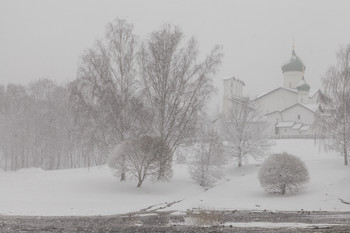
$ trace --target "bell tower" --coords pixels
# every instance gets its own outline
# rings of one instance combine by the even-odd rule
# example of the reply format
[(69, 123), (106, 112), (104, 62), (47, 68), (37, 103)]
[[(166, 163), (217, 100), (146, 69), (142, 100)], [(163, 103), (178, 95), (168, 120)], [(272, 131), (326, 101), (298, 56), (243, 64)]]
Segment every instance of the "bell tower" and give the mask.
[(224, 89), (223, 104), (223, 112), (224, 116), (228, 116), (232, 110), (235, 101), (239, 101), (242, 100), (243, 96), (243, 86), (245, 86), (244, 82), (234, 77), (232, 77), (223, 80)]

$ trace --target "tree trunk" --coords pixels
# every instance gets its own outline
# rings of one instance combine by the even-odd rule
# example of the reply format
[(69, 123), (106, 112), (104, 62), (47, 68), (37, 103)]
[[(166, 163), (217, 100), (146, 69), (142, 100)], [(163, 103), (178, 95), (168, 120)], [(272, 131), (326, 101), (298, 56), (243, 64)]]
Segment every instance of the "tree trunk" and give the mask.
[(121, 179), (120, 180), (121, 182), (126, 180), (125, 167), (126, 160), (125, 155), (122, 155), (122, 166)]
[(281, 193), (283, 196), (286, 192), (286, 185), (282, 185), (281, 188)]
[(166, 178), (166, 172), (168, 159), (169, 161), (171, 158), (169, 152), (165, 152), (163, 151), (161, 158), (160, 156), (159, 170), (157, 179), (158, 181), (165, 180)]
[(348, 158), (346, 145), (343, 146), (344, 148), (343, 147), (344, 151), (344, 165), (347, 166), (348, 164)]
[(137, 188), (140, 188), (143, 182), (143, 180), (144, 179), (140, 178), (138, 180)]
[(121, 172), (121, 177), (120, 181), (125, 181), (126, 180), (126, 176), (124, 172), (122, 174)]
[(165, 176), (166, 163), (166, 159), (162, 158), (161, 157), (160, 163), (158, 175), (157, 180), (159, 181), (164, 180)]
[(242, 158), (240, 155), (238, 158), (238, 167), (242, 167)]

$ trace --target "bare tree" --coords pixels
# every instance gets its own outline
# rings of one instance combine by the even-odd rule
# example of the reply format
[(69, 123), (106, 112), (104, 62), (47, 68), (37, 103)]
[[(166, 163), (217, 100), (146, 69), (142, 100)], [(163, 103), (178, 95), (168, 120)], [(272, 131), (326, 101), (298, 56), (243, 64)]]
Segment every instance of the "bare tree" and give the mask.
[(141, 136), (141, 137), (129, 141), (125, 141), (120, 144), (116, 147), (114, 152), (109, 159), (108, 162), (109, 167), (113, 169), (115, 174), (119, 175), (121, 173), (129, 173), (138, 180), (137, 187), (141, 187), (144, 180), (149, 177), (156, 177), (157, 175), (159, 164), (159, 157), (163, 152), (168, 150), (167, 146), (160, 139), (149, 136)]
[(163, 153), (160, 159), (160, 163), (158, 179), (164, 179), (171, 174), (171, 166), (173, 153), (180, 143), (190, 136), (193, 132), (196, 119), (211, 95), (213, 88), (211, 81), (210, 76), (216, 72), (222, 57), (221, 48), (216, 46), (203, 62), (198, 62), (198, 52), (197, 43), (193, 37), (182, 46), (183, 33), (180, 28), (169, 25), (165, 25), (160, 29), (152, 33), (148, 41), (141, 46), (139, 57), (140, 76), (143, 84), (145, 97), (154, 114), (153, 129), (153, 134), (157, 137), (166, 142), (169, 148), (169, 153)]
[(340, 153), (344, 159), (344, 165), (348, 165), (348, 156), (350, 144), (350, 44), (338, 51), (337, 56), (338, 61), (336, 66), (331, 66), (322, 81), (323, 83), (323, 95), (321, 109), (316, 117), (316, 124), (318, 131), (318, 135), (326, 148), (327, 149), (334, 150)]
[(233, 157), (237, 158), (238, 164), (238, 168), (242, 166), (243, 159), (248, 156), (252, 156), (256, 159), (260, 157), (265, 156), (271, 144), (266, 134), (266, 122), (262, 118), (259, 113), (254, 103), (251, 102), (247, 99), (243, 100), (234, 100), (234, 106), (232, 110), (227, 116), (221, 116), (222, 131), (224, 136), (224, 139), (227, 140), (227, 144), (225, 146), (228, 152), (233, 155)]
[[(144, 133), (145, 129), (143, 122), (147, 119), (142, 102), (137, 96), (136, 89), (137, 89), (136, 80), (135, 61), (137, 44), (132, 25), (123, 20), (117, 20), (108, 24), (104, 40), (98, 40), (94, 48), (88, 50), (82, 59), (82, 63), (79, 70), (78, 78), (71, 87), (73, 103), (77, 106), (77, 110), (83, 114), (83, 120), (90, 118), (95, 124), (95, 130), (98, 130), (103, 141), (111, 148), (130, 137)], [(121, 180), (125, 180), (125, 173), (121, 173)]]
[(10, 84), (5, 87), (0, 89), (0, 99), (1, 105), (0, 120), (0, 166), (5, 169), (15, 170), (30, 167), (40, 167), (44, 169), (54, 169), (80, 167), (85, 166), (89, 167), (100, 163), (92, 152), (94, 148), (91, 146), (87, 148), (91, 153), (82, 152), (86, 145), (81, 141), (74, 122), (74, 114), (70, 108), (68, 99), (69, 95), (66, 85), (59, 85), (52, 81), (44, 79), (33, 82), (26, 86)]
[(226, 158), (222, 141), (217, 132), (215, 126), (212, 122), (208, 121), (203, 121), (199, 126), (197, 133), (197, 139), (195, 144), (194, 142), (194, 154), (191, 163), (190, 168), (189, 166), (192, 179), (196, 181), (200, 186), (207, 187), (213, 184), (223, 176), (222, 170), (222, 166), (226, 163)]

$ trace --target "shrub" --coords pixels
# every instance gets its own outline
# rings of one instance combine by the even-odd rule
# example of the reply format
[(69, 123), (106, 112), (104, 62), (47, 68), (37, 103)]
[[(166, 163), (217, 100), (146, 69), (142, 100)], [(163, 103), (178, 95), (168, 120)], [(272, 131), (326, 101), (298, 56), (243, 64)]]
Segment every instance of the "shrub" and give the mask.
[(149, 136), (142, 136), (132, 140), (126, 141), (122, 143), (117, 146), (114, 153), (110, 157), (108, 161), (108, 166), (113, 169), (115, 174), (119, 176), (119, 173), (125, 173), (137, 178), (138, 182), (137, 187), (140, 187), (145, 179), (148, 177), (152, 177), (156, 176), (159, 169), (159, 159), (161, 155), (169, 149), (164, 142), (157, 138)]
[(267, 158), (263, 163), (258, 175), (259, 180), (261, 185), (266, 192), (271, 193), (275, 193), (284, 195), (287, 192), (295, 193), (301, 190), (304, 184), (308, 182), (309, 178), (308, 171), (303, 161), (302, 161), (297, 157), (293, 155), (286, 153), (280, 154), (274, 154)]

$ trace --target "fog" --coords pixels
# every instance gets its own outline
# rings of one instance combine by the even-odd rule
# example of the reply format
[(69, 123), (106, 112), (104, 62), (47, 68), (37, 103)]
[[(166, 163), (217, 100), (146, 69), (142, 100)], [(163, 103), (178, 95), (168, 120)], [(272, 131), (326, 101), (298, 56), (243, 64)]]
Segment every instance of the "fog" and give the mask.
[(224, 77), (234, 76), (246, 82), (245, 93), (252, 97), (282, 84), (281, 66), (290, 58), (293, 39), (295, 44), (295, 50), (306, 66), (305, 78), (314, 90), (321, 87), (321, 78), (329, 66), (335, 62), (335, 54), (339, 47), (350, 41), (350, 31), (348, 27), (350, 20), (350, 1), (281, 1), (277, 0), (259, 1), (211, 1), (207, 0), (177, 1), (154, 0), (148, 1), (93, 1), (89, 0), (63, 1), (34, 1), (0, 0), (0, 84), (12, 82), (24, 84), (44, 77), (61, 82), (75, 79), (81, 56), (85, 49), (91, 47), (95, 40), (102, 37), (107, 23), (118, 17), (123, 18), (134, 24), (135, 33), (143, 39), (166, 22), (181, 26), (187, 38), (193, 36), (197, 38), (202, 54), (206, 54), (216, 44), (222, 44), (225, 56), (220, 71), (215, 77), (217, 86), (222, 85), (220, 79)]

